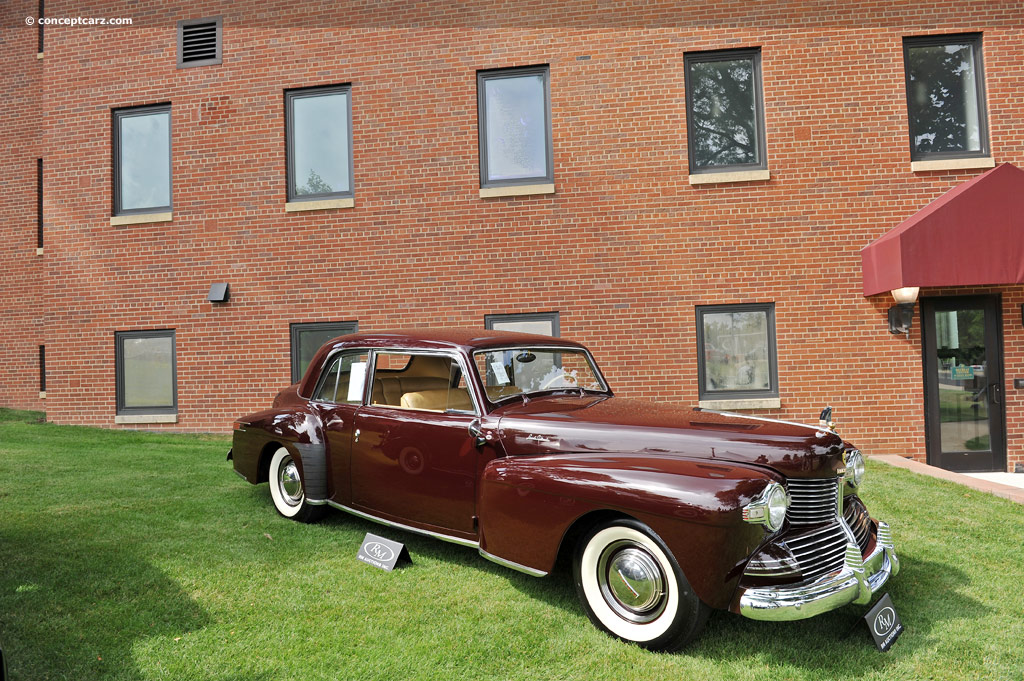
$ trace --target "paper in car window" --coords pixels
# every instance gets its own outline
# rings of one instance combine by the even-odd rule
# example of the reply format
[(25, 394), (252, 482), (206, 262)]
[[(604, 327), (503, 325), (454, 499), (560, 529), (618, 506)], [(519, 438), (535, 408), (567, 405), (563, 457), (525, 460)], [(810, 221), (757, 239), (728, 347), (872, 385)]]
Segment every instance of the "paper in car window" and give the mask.
[(508, 384), (510, 381), (504, 365), (499, 361), (491, 362), (491, 368), (494, 374), (496, 381), (500, 384)]
[(351, 364), (351, 370), (348, 388), (347, 401), (352, 402), (361, 402), (365, 383), (367, 362), (359, 362)]

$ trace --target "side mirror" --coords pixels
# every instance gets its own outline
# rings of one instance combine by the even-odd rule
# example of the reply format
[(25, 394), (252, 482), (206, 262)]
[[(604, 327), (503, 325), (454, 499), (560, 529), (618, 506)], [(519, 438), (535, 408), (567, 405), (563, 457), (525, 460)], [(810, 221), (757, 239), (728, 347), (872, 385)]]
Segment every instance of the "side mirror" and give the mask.
[(469, 424), (468, 429), (469, 433), (475, 438), (475, 447), (482, 447), (490, 437), (490, 434), (485, 435), (481, 427), (480, 419), (475, 419)]

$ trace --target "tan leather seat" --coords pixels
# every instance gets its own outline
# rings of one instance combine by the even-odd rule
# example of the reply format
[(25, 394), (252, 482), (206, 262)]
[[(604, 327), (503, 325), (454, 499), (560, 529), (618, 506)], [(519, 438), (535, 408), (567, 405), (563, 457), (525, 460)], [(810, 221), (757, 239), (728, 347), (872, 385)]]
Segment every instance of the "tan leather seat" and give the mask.
[(384, 370), (375, 374), (371, 395), (371, 403), (395, 406), (401, 406), (402, 396), (407, 393), (425, 391), (440, 390), (446, 392), (450, 384), (452, 361), (449, 357), (421, 355), (414, 355), (406, 369), (400, 371)]
[(471, 398), (467, 390), (454, 388), (450, 389), (427, 390), (403, 393), (400, 406), (406, 408), (443, 412), (447, 410), (472, 411), (473, 407)]

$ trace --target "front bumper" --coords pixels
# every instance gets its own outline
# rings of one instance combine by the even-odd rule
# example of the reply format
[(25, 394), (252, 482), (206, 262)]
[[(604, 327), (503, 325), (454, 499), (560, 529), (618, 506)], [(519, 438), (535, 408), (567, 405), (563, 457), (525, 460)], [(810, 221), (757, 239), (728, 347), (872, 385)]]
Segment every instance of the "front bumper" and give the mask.
[(739, 614), (752, 619), (770, 621), (784, 621), (805, 619), (852, 603), (867, 604), (888, 579), (899, 572), (899, 561), (895, 553), (890, 530), (886, 523), (878, 522), (876, 545), (871, 554), (863, 559), (858, 545), (848, 543), (843, 567), (835, 572), (795, 585), (745, 588), (739, 595)]

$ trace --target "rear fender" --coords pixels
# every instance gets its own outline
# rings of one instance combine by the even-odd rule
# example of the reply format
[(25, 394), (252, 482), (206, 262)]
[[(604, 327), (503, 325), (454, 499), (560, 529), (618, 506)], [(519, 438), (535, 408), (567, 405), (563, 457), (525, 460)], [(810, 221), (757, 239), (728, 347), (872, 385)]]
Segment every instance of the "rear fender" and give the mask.
[(677, 456), (562, 454), (536, 457), (508, 457), (491, 461), (483, 472), (478, 501), (482, 551), (535, 574), (551, 572), (560, 551), (571, 552), (576, 546), (565, 545), (608, 516), (632, 517), (648, 525), (667, 544), (697, 595), (711, 607), (726, 608), (749, 556), (765, 539), (764, 527), (742, 522), (742, 508), (777, 476), (765, 469), (681, 458)]

